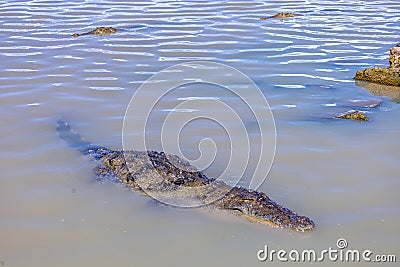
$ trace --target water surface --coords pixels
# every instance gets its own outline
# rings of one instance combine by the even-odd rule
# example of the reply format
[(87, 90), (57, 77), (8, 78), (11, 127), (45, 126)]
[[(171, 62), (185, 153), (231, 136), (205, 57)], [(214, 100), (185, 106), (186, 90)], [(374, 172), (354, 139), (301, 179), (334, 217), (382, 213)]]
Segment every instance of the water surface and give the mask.
[[(0, 7), (0, 61), (1, 119), (0, 162), (2, 173), (0, 180), (0, 264), (6, 266), (215, 266), (263, 266), (271, 262), (258, 262), (256, 253), (266, 245), (273, 249), (314, 249), (318, 251), (336, 246), (337, 238), (346, 238), (350, 249), (370, 249), (376, 254), (399, 254), (399, 167), (400, 105), (389, 96), (376, 95), (354, 83), (355, 70), (373, 65), (386, 66), (389, 48), (400, 41), (400, 4), (395, 1), (201, 1), (3, 1)], [(110, 183), (102, 184), (94, 183), (93, 164), (60, 141), (55, 130), (57, 118), (65, 118), (89, 141), (120, 150), (123, 117), (130, 99), (139, 86), (152, 75), (169, 66), (192, 60), (208, 60), (226, 64), (239, 70), (251, 78), (267, 98), (275, 118), (277, 137), (276, 157), (268, 177), (260, 189), (279, 203), (310, 217), (316, 222), (316, 230), (302, 234), (251, 223), (223, 213), (192, 209), (176, 209), (154, 205), (149, 199)], [(197, 85), (178, 88), (166, 96), (155, 110), (149, 132), (151, 148), (160, 149), (157, 131), (168, 112), (185, 99), (192, 97), (220, 99), (234, 106), (241, 102), (217, 87)], [(227, 136), (212, 123), (201, 121), (185, 128), (181, 143), (189, 158), (198, 155), (198, 141), (204, 137), (209, 137), (220, 143), (216, 163), (205, 172), (212, 177), (219, 174), (223, 168), (229, 148)], [(353, 108), (361, 108), (371, 118), (371, 122), (361, 123), (328, 119), (333, 115)], [(123, 29), (113, 35), (102, 37), (85, 36), (75, 39), (72, 33), (89, 31), (97, 26), (111, 26)], [(272, 15), (279, 11), (298, 13), (302, 16), (284, 20), (258, 20), (262, 16)], [(256, 121), (237, 105), (247, 130), (254, 134)], [(381, 103), (376, 108), (358, 107), (360, 103)]]

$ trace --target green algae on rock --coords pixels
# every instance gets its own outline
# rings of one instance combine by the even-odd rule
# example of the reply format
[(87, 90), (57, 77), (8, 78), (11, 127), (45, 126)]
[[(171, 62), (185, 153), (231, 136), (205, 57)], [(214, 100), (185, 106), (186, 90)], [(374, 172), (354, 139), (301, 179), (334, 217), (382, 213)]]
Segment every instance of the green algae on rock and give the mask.
[(354, 79), (367, 81), (380, 84), (394, 86), (400, 86), (400, 71), (395, 69), (387, 68), (382, 68), (375, 67), (371, 68), (367, 68), (362, 70), (358, 70), (355, 75)]
[(350, 119), (356, 121), (369, 121), (369, 119), (363, 112), (355, 110), (351, 110), (342, 114), (335, 116), (335, 118), (346, 119)]
[(395, 46), (390, 49), (389, 61), (390, 65), (386, 68), (373, 67), (360, 70), (357, 71), (354, 79), (367, 81), (380, 84), (400, 87), (400, 46)]

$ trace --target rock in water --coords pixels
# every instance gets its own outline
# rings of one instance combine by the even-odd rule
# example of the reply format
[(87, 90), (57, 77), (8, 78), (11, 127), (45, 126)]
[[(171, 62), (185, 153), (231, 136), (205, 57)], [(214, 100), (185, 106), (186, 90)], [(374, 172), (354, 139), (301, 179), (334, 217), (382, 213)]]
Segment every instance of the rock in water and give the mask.
[(399, 70), (392, 69), (388, 68), (381, 68), (376, 67), (372, 68), (368, 68), (361, 70), (357, 71), (356, 75), (355, 75), (354, 79), (358, 80), (362, 80), (371, 82), (385, 85), (398, 86), (400, 86), (400, 74)]
[(398, 46), (396, 46), (390, 49), (389, 60), (390, 65), (389, 68), (392, 69), (400, 69), (400, 47)]
[(371, 82), (385, 85), (398, 86), (400, 87), (400, 47), (396, 46), (390, 49), (389, 61), (390, 66), (386, 68), (382, 68), (376, 67), (368, 68), (357, 71), (354, 79), (358, 80), (362, 80)]
[(346, 119), (350, 119), (356, 121), (369, 121), (369, 119), (363, 112), (355, 110), (352, 110), (345, 113), (335, 116), (335, 118)]

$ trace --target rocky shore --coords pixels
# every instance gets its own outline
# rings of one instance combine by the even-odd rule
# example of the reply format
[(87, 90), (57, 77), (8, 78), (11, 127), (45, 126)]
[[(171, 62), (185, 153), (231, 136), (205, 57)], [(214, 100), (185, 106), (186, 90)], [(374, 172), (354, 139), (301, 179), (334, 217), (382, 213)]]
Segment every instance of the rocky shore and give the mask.
[(386, 68), (375, 67), (363, 69), (358, 71), (353, 79), (367, 81), (379, 84), (394, 86), (400, 87), (400, 43), (398, 45), (390, 49), (389, 60), (390, 65)]

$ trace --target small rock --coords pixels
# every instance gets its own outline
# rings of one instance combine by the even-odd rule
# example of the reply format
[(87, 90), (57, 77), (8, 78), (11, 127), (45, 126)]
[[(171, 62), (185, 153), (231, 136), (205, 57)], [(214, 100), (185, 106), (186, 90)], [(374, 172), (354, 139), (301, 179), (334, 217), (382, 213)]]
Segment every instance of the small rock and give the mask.
[(356, 121), (369, 121), (369, 119), (363, 112), (355, 110), (351, 110), (347, 112), (339, 115), (335, 116), (335, 118), (346, 119), (350, 119)]
[(400, 47), (398, 46), (394, 47), (393, 46), (390, 50), (389, 59), (390, 66), (388, 67), (391, 69), (399, 69), (400, 67)]

